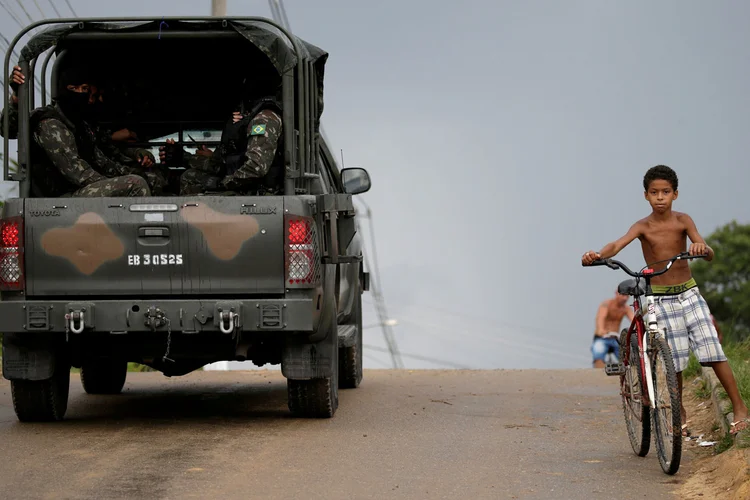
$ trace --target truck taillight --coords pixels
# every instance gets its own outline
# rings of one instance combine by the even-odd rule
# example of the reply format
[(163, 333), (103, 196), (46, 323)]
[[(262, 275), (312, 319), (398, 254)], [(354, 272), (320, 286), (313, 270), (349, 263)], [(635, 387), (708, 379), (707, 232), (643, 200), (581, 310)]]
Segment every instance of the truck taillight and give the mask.
[(319, 255), (316, 244), (314, 220), (308, 218), (298, 217), (288, 217), (286, 223), (286, 269), (288, 286), (307, 286), (316, 284), (319, 280)]
[(23, 264), (23, 217), (13, 217), (0, 220), (0, 290), (22, 290), (24, 287)]

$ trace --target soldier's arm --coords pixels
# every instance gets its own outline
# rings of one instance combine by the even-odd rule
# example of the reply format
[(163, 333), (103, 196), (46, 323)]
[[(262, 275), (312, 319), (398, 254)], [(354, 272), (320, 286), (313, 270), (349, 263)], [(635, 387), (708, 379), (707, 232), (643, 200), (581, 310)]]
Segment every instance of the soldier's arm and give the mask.
[(9, 99), (5, 108), (0, 113), (0, 136), (2, 136), (4, 131), (2, 124), (4, 123), (4, 116), (7, 110), (9, 120), (8, 137), (10, 139), (17, 139), (18, 133), (18, 123), (19, 119), (18, 114), (18, 101), (15, 92)]
[(98, 167), (109, 177), (113, 177), (126, 175), (134, 172), (132, 168), (121, 164), (109, 158), (97, 147), (94, 148), (94, 156)]
[(69, 129), (61, 121), (54, 119), (48, 119), (41, 122), (34, 134), (34, 139), (46, 153), (53, 165), (71, 182), (77, 186), (85, 186), (94, 182), (106, 179), (106, 177), (98, 173), (85, 161), (78, 154), (75, 138)]
[(131, 160), (137, 163), (141, 157), (149, 157), (154, 164), (156, 161), (153, 154), (149, 150), (144, 148), (131, 147), (129, 148), (124, 148), (119, 150), (121, 156), (129, 160)]
[(233, 175), (226, 177), (225, 182), (237, 183), (241, 185), (253, 180), (264, 177), (268, 172), (275, 156), (282, 130), (282, 124), (281, 117), (275, 112), (268, 110), (264, 110), (254, 117), (248, 127), (248, 141), (246, 153), (246, 160)]
[(223, 167), (223, 164), (216, 153), (210, 156), (194, 155), (185, 152), (184, 160), (187, 164), (187, 168), (192, 168), (212, 174), (219, 175)]

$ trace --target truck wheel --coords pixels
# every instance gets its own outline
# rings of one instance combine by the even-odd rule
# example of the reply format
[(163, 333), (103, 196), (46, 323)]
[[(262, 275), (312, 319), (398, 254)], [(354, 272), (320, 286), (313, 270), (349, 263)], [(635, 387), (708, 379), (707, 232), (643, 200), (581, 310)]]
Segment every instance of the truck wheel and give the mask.
[(334, 309), (328, 337), (320, 343), (319, 349), (331, 350), (331, 377), (304, 379), (287, 379), (288, 397), (288, 406), (293, 416), (309, 418), (332, 418), (338, 406), (339, 354), (336, 318), (337, 316)]
[(118, 394), (121, 392), (125, 382), (127, 373), (127, 361), (107, 359), (97, 359), (95, 360), (87, 360), (82, 363), (81, 370), (81, 382), (86, 393), (91, 394)]
[(11, 380), (12, 399), (15, 412), (19, 421), (26, 422), (59, 421), (63, 419), (66, 412), (69, 392), (70, 372), (70, 365), (67, 359), (62, 359), (59, 355), (55, 361), (55, 370), (52, 377), (46, 380), (37, 381), (23, 380)]
[(357, 328), (355, 344), (349, 347), (341, 347), (339, 350), (339, 386), (342, 388), (355, 388), (359, 386), (363, 377), (363, 343), (362, 320), (362, 304), (361, 293), (358, 293), (354, 304), (352, 317)]
[(334, 415), (338, 405), (338, 386), (336, 377), (328, 377), (328, 378), (305, 380), (287, 380), (288, 390), (288, 405), (291, 412), (294, 416), (310, 418), (330, 418)]

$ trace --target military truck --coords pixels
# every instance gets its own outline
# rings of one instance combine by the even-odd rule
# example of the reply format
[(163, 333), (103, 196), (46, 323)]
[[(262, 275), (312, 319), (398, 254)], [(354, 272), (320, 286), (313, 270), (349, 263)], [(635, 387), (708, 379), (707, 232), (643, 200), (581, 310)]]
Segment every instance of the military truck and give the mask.
[[(8, 199), (2, 210), (0, 258), (0, 330), (3, 334), (3, 376), (10, 381), (15, 412), (20, 421), (63, 420), (67, 408), (71, 366), (80, 368), (81, 383), (88, 394), (117, 394), (123, 389), (129, 361), (147, 365), (170, 377), (184, 375), (215, 361), (248, 360), (260, 366), (279, 364), (287, 381), (289, 410), (298, 417), (332, 417), (338, 406), (338, 388), (357, 388), (362, 378), (362, 293), (369, 288), (352, 196), (370, 189), (370, 177), (364, 168), (340, 168), (320, 129), (326, 53), (267, 19), (250, 17), (214, 18), (49, 19), (27, 26), (13, 41), (6, 54), (4, 81), (7, 96), (13, 48), (32, 28), (43, 27), (21, 48), (19, 64), (27, 77), (19, 89), (18, 171), (9, 172), (8, 155), (4, 157), (4, 180), (17, 183), (19, 197)], [(181, 197), (176, 190), (161, 196), (118, 198), (45, 197), (31, 175), (37, 165), (29, 129), (29, 112), (37, 106), (31, 86), (40, 60), (42, 106), (48, 90), (54, 100), (57, 76), (72, 64), (88, 64), (121, 88), (112, 99), (120, 109), (119, 121), (138, 131), (138, 145), (155, 151), (171, 137), (187, 149), (199, 142), (212, 147), (235, 106), (243, 74), (275, 71), (282, 83), (284, 180), (282, 196), (232, 196), (215, 193)], [(3, 116), (4, 146), (8, 152), (8, 113)], [(175, 181), (181, 173), (179, 166), (169, 170)]]

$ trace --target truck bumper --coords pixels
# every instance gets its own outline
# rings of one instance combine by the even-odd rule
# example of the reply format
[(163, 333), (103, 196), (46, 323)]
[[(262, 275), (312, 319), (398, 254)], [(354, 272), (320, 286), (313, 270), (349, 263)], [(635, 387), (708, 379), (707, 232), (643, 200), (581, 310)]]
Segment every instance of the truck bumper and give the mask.
[(246, 300), (218, 300), (214, 298), (186, 300), (106, 300), (84, 301), (46, 300), (0, 301), (0, 331), (10, 333), (59, 332), (79, 333), (83, 332), (120, 333), (158, 331), (166, 331), (168, 326), (174, 332), (190, 333), (213, 332), (229, 333), (233, 330), (267, 332), (313, 332), (319, 314), (312, 298)]

